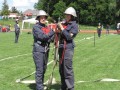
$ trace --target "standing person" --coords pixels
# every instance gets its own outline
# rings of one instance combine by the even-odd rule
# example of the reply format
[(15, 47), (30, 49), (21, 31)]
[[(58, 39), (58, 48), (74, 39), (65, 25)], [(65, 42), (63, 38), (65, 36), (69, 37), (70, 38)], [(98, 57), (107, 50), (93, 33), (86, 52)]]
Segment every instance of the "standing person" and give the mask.
[(15, 31), (15, 43), (18, 43), (19, 36), (20, 30), (19, 23), (18, 25), (18, 20), (15, 21), (16, 24), (14, 25)]
[(110, 26), (108, 23), (106, 26), (106, 34), (109, 34)]
[(33, 35), (34, 39), (33, 50), (33, 57), (36, 69), (35, 77), (36, 81), (36, 90), (44, 90), (44, 85), (43, 87), (44, 80), (44, 76), (47, 66), (48, 58), (49, 48), (49, 44), (51, 39), (54, 35), (54, 31), (49, 28), (45, 25), (48, 15), (47, 14), (44, 10), (40, 10), (39, 13), (39, 14), (36, 18), (36, 20), (40, 21), (34, 25), (33, 28)]
[(9, 26), (7, 24), (6, 27), (7, 32), (11, 31), (10, 30)]
[(2, 32), (2, 25), (0, 23), (0, 32)]
[(117, 23), (117, 33), (119, 34), (120, 27), (120, 23)]
[(99, 23), (97, 27), (97, 31), (99, 39), (101, 37), (102, 25)]
[(65, 19), (66, 21), (63, 26), (60, 22), (58, 25), (61, 30), (61, 34), (59, 50), (59, 60), (60, 58), (59, 65), (59, 71), (61, 78), (61, 90), (74, 90), (74, 79), (73, 64), (72, 66), (73, 62), (73, 58), (75, 43), (74, 44), (74, 39), (78, 32), (78, 24), (76, 22), (75, 18), (77, 17), (75, 9), (72, 7), (70, 7), (66, 9), (64, 13), (65, 15)]
[(9, 29), (11, 32), (11, 24), (9, 24)]

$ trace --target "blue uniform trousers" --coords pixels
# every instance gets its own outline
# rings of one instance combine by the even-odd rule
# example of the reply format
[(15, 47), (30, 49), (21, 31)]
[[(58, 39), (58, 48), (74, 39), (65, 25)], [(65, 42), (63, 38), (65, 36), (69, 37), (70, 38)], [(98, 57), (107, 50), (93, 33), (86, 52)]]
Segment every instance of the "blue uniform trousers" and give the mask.
[[(49, 50), (46, 52), (39, 52), (33, 49), (33, 57), (36, 68), (35, 78), (36, 80), (36, 90), (44, 90), (44, 85), (43, 87), (44, 80), (44, 76), (47, 66), (48, 58), (48, 54)], [(35, 46), (33, 47), (39, 48), (39, 46)]]
[[(68, 89), (69, 90), (74, 90), (74, 76), (72, 62), (73, 55), (74, 49), (65, 49), (64, 58), (62, 61), (63, 62), (59, 64), (59, 71), (61, 78), (61, 89), (64, 90)], [(59, 49), (59, 53), (60, 59), (61, 61), (63, 50), (64, 49)]]
[(20, 31), (15, 31), (15, 43), (18, 43), (19, 35)]
[(102, 36), (101, 35), (101, 30), (98, 30), (97, 33), (98, 33), (98, 37)]

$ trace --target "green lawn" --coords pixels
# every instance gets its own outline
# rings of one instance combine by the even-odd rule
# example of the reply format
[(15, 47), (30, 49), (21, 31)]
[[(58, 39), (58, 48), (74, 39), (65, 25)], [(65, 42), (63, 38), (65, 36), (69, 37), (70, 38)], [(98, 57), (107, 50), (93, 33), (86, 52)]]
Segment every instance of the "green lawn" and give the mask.
[[(76, 47), (75, 49), (73, 63), (74, 69), (75, 81), (92, 81), (104, 78), (109, 78), (120, 79), (120, 35), (102, 35), (101, 39), (96, 36), (96, 44), (94, 48), (94, 38), (90, 39), (86, 37), (93, 37), (93, 34), (78, 34), (78, 35), (75, 39), (76, 43)], [(18, 79), (30, 74), (31, 73), (35, 70), (35, 67), (33, 62), (32, 53), (31, 55), (32, 49), (33, 39), (32, 34), (23, 33), (20, 37), (19, 43), (15, 44), (14, 41), (14, 35), (13, 31), (8, 33), (0, 33), (0, 90), (34, 90), (35, 86), (34, 84), (25, 84), (15, 83), (16, 79)], [(83, 82), (85, 83), (81, 83), (75, 84), (75, 90), (120, 90), (120, 82)], [(52, 69), (52, 64), (48, 66), (45, 76), (45, 81), (48, 79), (51, 73)], [(54, 74), (54, 76), (58, 82), (60, 81), (59, 76), (58, 67), (56, 67)], [(51, 90), (59, 90), (59, 83), (53, 86), (52, 85)], [(52, 46), (51, 44), (51, 49), (49, 61), (53, 59), (52, 50)], [(33, 79), (34, 79), (34, 75), (30, 76), (32, 77), (27, 78), (28, 80)], [(8, 57), (12, 57), (14, 58), (6, 59)], [(17, 55), (22, 55), (24, 56), (19, 56)], [(13, 57), (15, 56), (19, 57)], [(29, 54), (27, 55), (24, 54)]]
[(96, 30), (97, 28), (97, 26), (91, 26), (85, 25), (81, 25), (79, 26), (81, 30)]

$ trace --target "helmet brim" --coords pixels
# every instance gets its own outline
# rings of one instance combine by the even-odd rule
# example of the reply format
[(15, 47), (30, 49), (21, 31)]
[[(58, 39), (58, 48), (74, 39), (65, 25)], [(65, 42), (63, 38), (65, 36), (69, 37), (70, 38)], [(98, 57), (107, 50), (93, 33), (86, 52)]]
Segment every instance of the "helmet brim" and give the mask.
[(70, 13), (65, 13), (64, 11), (64, 13), (65, 15), (69, 14), (67, 15), (72, 15), (73, 17), (77, 17), (77, 15), (73, 15)]
[[(40, 16), (37, 16), (35, 20), (39, 20)], [(45, 15), (42, 16), (46, 16), (46, 19), (49, 17)]]

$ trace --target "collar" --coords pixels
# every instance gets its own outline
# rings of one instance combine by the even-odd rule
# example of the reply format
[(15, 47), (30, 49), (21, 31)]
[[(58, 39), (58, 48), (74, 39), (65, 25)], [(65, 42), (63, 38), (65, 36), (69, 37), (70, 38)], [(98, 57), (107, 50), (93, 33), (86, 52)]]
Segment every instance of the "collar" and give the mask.
[(71, 21), (67, 23), (67, 22), (65, 23), (69, 24), (76, 23), (76, 21)]
[(39, 22), (38, 24), (43, 27), (47, 26), (46, 25)]

